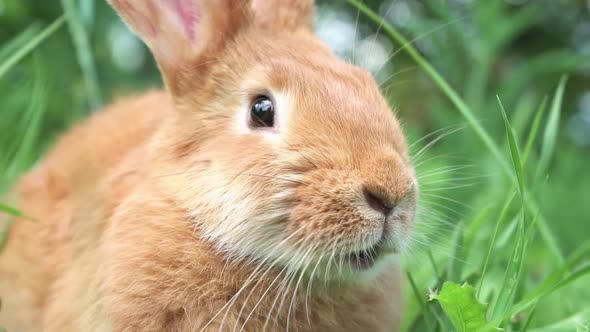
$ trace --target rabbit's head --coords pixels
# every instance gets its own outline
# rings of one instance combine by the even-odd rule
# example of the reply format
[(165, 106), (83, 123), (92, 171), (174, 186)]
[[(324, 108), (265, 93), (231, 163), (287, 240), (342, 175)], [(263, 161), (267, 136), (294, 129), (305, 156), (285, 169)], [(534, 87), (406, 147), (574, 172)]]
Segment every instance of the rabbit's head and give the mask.
[(187, 219), (198, 229), (198, 234), (230, 259), (252, 259), (298, 271), (324, 271), (326, 275), (357, 274), (375, 270), (374, 265), (390, 253), (403, 250), (411, 232), (418, 196), (417, 180), (409, 158), (405, 137), (399, 123), (370, 74), (337, 58), (313, 33), (313, 0), (109, 0), (117, 11), (150, 48), (158, 63), (174, 103), (174, 111), (164, 122), (157, 152), (160, 172), (175, 175), (161, 177), (162, 184), (189, 215)]

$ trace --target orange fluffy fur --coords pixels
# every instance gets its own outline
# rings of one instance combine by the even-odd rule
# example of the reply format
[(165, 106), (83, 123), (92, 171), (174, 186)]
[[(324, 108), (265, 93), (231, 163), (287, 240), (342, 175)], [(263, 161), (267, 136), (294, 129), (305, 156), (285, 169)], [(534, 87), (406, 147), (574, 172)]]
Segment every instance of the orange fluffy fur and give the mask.
[[(10, 200), (38, 221), (15, 220), (5, 251), (0, 256), (0, 325), (12, 331), (241, 331), (397, 331), (402, 312), (399, 268), (394, 258), (386, 255), (372, 274), (354, 273), (358, 278), (339, 280), (336, 271), (312, 269), (335, 253), (358, 250), (382, 229), (363, 202), (362, 187), (368, 187), (404, 207), (397, 217), (390, 221), (395, 241), (403, 242), (413, 219), (417, 187), (402, 131), (370, 75), (337, 59), (309, 30), (311, 1), (254, 0), (252, 8), (275, 6), (276, 22), (267, 16), (261, 25), (249, 10), (232, 10), (232, 4), (245, 2), (194, 0), (205, 17), (200, 33), (205, 44), (192, 45), (186, 40), (173, 51), (159, 48), (162, 42), (152, 38), (184, 39), (178, 32), (162, 31), (148, 36), (147, 22), (138, 22), (123, 11), (139, 3), (132, 0), (112, 0), (112, 4), (151, 48), (161, 67), (168, 91), (154, 91), (115, 103), (66, 133), (44, 159), (21, 180)], [(240, 125), (246, 121), (249, 93), (275, 92), (279, 119), (278, 132), (257, 132)], [(286, 273), (290, 249), (303, 262), (311, 277)], [(164, 0), (147, 0), (156, 6)]]

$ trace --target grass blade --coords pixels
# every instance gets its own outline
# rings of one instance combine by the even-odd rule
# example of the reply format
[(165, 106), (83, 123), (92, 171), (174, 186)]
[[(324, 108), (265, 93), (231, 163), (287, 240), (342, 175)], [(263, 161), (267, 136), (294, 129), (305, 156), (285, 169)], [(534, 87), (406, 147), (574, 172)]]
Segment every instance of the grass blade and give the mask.
[(548, 294), (561, 288), (578, 279), (579, 278), (584, 276), (590, 273), (590, 262), (586, 262), (588, 263), (581, 265), (583, 266), (579, 268), (575, 271), (570, 274), (558, 283), (551, 288), (547, 293)]
[(3, 213), (11, 216), (29, 219), (31, 219), (25, 215), (17, 209), (4, 204), (0, 203), (0, 214)]
[(535, 329), (529, 331), (531, 332), (552, 332), (575, 331), (588, 331), (588, 317), (590, 317), (590, 306), (588, 306), (577, 313), (559, 322), (550, 325)]
[(498, 101), (505, 126), (505, 128), (509, 144), (511, 155), (512, 160), (518, 183), (519, 192), (524, 203), (525, 197), (525, 189), (523, 171), (518, 145), (516, 141), (515, 135), (508, 119), (503, 105), (499, 97), (497, 96)]
[(479, 230), (486, 220), (490, 211), (491, 206), (487, 205), (489, 206), (484, 207), (468, 226), (465, 232), (464, 248), (463, 252), (464, 258), (468, 256), (471, 250), (472, 245), (476, 235)]
[(12, 54), (16, 52), (24, 45), (30, 40), (34, 38), (39, 32), (39, 24), (33, 24), (23, 31), (4, 44), (0, 50), (0, 61), (4, 61)]
[(8, 218), (4, 224), (4, 225), (0, 225), (1, 226), (2, 226), (2, 229), (0, 229), (0, 252), (1, 254), (4, 248), (5, 248), (10, 230), (14, 222), (14, 218)]
[(524, 256), (526, 245), (524, 227), (524, 222), (521, 217), (518, 228), (515, 245), (512, 250), (511, 256), (508, 264), (500, 290), (492, 308), (490, 316), (492, 321), (496, 321), (506, 313), (512, 305), (516, 291), (519, 285), (524, 260)]
[(538, 130), (540, 128), (540, 124), (546, 109), (547, 101), (548, 98), (545, 96), (542, 101), (538, 109), (529, 132), (525, 146), (523, 154), (523, 167), (527, 162), (529, 157), (535, 140), (537, 136)]
[(35, 57), (35, 76), (33, 89), (29, 106), (24, 116), (24, 121), (26, 125), (26, 130), (20, 139), (20, 143), (14, 156), (6, 156), (11, 159), (7, 161), (2, 160), (3, 164), (8, 165), (5, 171), (0, 178), (0, 189), (5, 189), (1, 187), (9, 184), (9, 180), (13, 180), (17, 177), (18, 173), (25, 169), (32, 161), (31, 159), (34, 154), (34, 149), (40, 132), (42, 119), (46, 108), (46, 97), (47, 87), (45, 72), (39, 57)]
[(452, 281), (457, 283), (461, 282), (462, 265), (461, 260), (464, 254), (463, 255), (462, 247), (464, 235), (464, 222), (459, 222), (455, 227), (452, 240), (452, 245), (451, 252), (449, 255), (447, 266), (447, 280)]
[(488, 249), (482, 270), (482, 272), (477, 291), (476, 297), (480, 300), (480, 294), (483, 283), (485, 279), (489, 264), (491, 255), (495, 245), (497, 237), (500, 227), (503, 223), (508, 213), (509, 208), (514, 198), (516, 193), (514, 191), (509, 197), (504, 204), (503, 208), (498, 219), (492, 238), (488, 247)]
[(499, 97), (497, 97), (504, 123), (514, 169), (518, 183), (517, 183), (522, 202), (522, 214), (517, 230), (516, 241), (512, 251), (511, 258), (508, 264), (500, 290), (495, 302), (491, 310), (491, 319), (495, 320), (504, 315), (513, 304), (516, 292), (519, 285), (523, 269), (526, 250), (531, 233), (527, 234), (525, 230), (526, 218), (526, 210), (524, 206), (525, 196), (525, 189), (523, 173), (520, 155), (517, 142), (503, 105)]
[(83, 73), (84, 80), (88, 91), (90, 106), (93, 109), (100, 106), (102, 98), (98, 82), (97, 74), (87, 32), (76, 7), (73, 0), (61, 0), (64, 9), (68, 24), (68, 27), (74, 43), (76, 50), (78, 61)]
[(567, 76), (563, 76), (560, 80), (553, 99), (548, 121), (544, 132), (543, 143), (539, 165), (537, 171), (537, 177), (542, 176), (542, 174), (546, 172), (553, 155), (555, 148), (557, 136), (562, 103), (566, 84), (567, 82)]
[(522, 329), (522, 332), (526, 332), (528, 329), (532, 321), (535, 316), (536, 312), (536, 304), (532, 309), (529, 315), (528, 316), (526, 321)]
[[(422, 316), (429, 331), (433, 329), (434, 322), (432, 322), (432, 318), (429, 315), (429, 313), (425, 299), (421, 295), (419, 291), (415, 281), (410, 272), (406, 272), (408, 280), (411, 286), (414, 295), (422, 311), (418, 314), (418, 318)], [(417, 322), (414, 323), (417, 324)]]
[(25, 45), (16, 52), (9, 58), (5, 62), (0, 65), (0, 79), (17, 63), (26, 56), (40, 44), (50, 36), (62, 26), (66, 19), (62, 16), (54, 21), (54, 22), (32, 39)]
[[(526, 297), (521, 300), (511, 308), (511, 313), (516, 313), (521, 312), (529, 307), (542, 298), (563, 285), (559, 286), (568, 276), (568, 272), (578, 265), (582, 259), (590, 256), (590, 240), (587, 240), (572, 254), (560, 268), (556, 270), (540, 285), (533, 291), (528, 293)], [(504, 318), (509, 316), (507, 314)], [(570, 277), (573, 274), (569, 274)]]

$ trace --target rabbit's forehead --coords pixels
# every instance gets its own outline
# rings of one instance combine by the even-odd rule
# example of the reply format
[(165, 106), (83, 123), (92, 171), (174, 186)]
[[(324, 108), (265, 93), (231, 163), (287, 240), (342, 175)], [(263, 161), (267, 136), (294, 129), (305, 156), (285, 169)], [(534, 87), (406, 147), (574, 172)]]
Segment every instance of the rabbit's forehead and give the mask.
[(322, 57), (305, 59), (285, 57), (273, 59), (267, 63), (253, 66), (246, 73), (242, 73), (242, 83), (240, 89), (242, 94), (247, 94), (253, 91), (268, 92), (292, 103), (305, 105), (305, 109), (316, 108), (321, 108), (325, 114), (330, 109), (337, 109), (341, 111), (352, 109), (365, 108), (374, 112), (390, 112), (388, 105), (384, 104), (378, 87), (370, 74), (355, 67), (344, 63), (332, 57)]
[[(399, 151), (406, 149), (401, 127), (389, 106), (381, 94), (378, 85), (369, 73), (339, 59), (332, 54), (325, 52), (316, 52), (309, 54), (284, 52), (271, 46), (269, 51), (271, 56), (262, 61), (251, 61), (244, 71), (238, 72), (241, 108), (237, 121), (239, 133), (253, 133), (247, 122), (252, 98), (260, 94), (269, 94), (274, 101), (276, 113), (276, 127), (274, 132), (262, 132), (263, 135), (278, 142), (290, 136), (300, 137), (303, 131), (307, 137), (323, 136), (354, 137), (355, 145), (362, 144), (376, 145), (375, 141), (384, 142)], [(341, 139), (339, 144), (347, 146), (350, 142)], [(347, 135), (353, 131), (356, 135)]]

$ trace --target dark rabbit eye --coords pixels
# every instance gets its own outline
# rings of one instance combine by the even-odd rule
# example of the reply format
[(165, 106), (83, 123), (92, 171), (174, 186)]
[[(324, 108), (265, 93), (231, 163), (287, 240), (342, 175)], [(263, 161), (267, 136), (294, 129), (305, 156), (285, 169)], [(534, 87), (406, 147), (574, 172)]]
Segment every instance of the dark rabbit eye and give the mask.
[(274, 127), (275, 113), (274, 106), (272, 101), (269, 97), (265, 96), (258, 96), (254, 101), (251, 108), (251, 126), (255, 128), (266, 127)]

